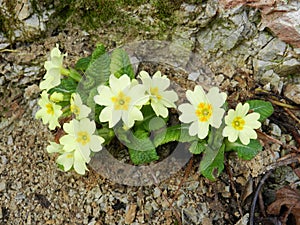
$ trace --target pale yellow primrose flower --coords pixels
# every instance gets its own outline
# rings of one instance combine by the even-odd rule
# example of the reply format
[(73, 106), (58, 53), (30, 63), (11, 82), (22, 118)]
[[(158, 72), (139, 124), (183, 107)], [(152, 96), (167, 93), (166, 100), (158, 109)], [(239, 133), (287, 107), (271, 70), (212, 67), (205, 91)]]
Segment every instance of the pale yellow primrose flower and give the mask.
[(54, 92), (54, 93), (50, 95), (50, 100), (53, 102), (59, 102), (63, 101), (64, 95), (62, 93)]
[(55, 142), (50, 142), (50, 145), (46, 146), (48, 147), (46, 148), (48, 153), (60, 153), (64, 152), (63, 150), (63, 146)]
[(218, 129), (221, 126), (222, 120), (225, 110), (221, 108), (225, 101), (227, 96), (224, 92), (219, 93), (219, 89), (216, 87), (211, 88), (206, 95), (204, 91), (201, 86), (197, 85), (199, 86), (195, 86), (194, 91), (189, 90), (185, 93), (187, 98), (191, 104), (187, 103), (181, 104), (178, 108), (182, 113), (178, 120), (184, 123), (191, 123), (189, 130), (189, 135), (194, 136), (197, 134), (200, 139), (204, 139), (208, 135), (209, 129), (209, 124)]
[(67, 55), (65, 54), (61, 54), (61, 51), (59, 50), (59, 46), (57, 43), (56, 47), (51, 50), (50, 57), (50, 61), (46, 61), (44, 65), (45, 69), (46, 69), (46, 73), (43, 79), (45, 79), (39, 84), (40, 89), (49, 91), (48, 90), (59, 85), (61, 82), (61, 74), (63, 73), (67, 73), (65, 68), (63, 66), (63, 57)]
[(35, 114), (36, 119), (42, 118), (43, 124), (45, 124), (49, 123), (49, 128), (50, 130), (54, 130), (56, 127), (60, 127), (60, 125), (58, 121), (58, 119), (62, 114), (61, 107), (62, 109), (62, 107), (52, 102), (48, 99), (48, 95), (46, 91), (43, 91), (41, 95), (41, 97), (38, 102), (38, 105), (42, 108)]
[(109, 127), (112, 128), (122, 119), (122, 120), (127, 128), (131, 128), (134, 124), (134, 120), (143, 120), (143, 115), (140, 110), (141, 106), (148, 102), (149, 97), (145, 95), (145, 88), (143, 85), (134, 83), (132, 84), (128, 75), (124, 74), (119, 78), (117, 78), (113, 75), (110, 76), (109, 81), (109, 87), (104, 85), (100, 85), (97, 90), (99, 94), (94, 97), (95, 102), (100, 105), (107, 106), (100, 112), (99, 118), (101, 122), (109, 122)]
[(76, 117), (76, 119), (80, 119), (79, 120), (87, 117), (91, 111), (91, 109), (87, 106), (83, 104), (81, 98), (79, 94), (75, 93), (74, 92), (71, 96), (70, 104), (71, 104), (70, 108), (72, 113), (74, 113)]
[(47, 146), (47, 152), (50, 153), (60, 153), (60, 156), (58, 157), (56, 161), (58, 164), (63, 166), (63, 170), (65, 171), (69, 171), (72, 167), (73, 165), (74, 170), (78, 173), (82, 175), (86, 174), (85, 173), (85, 170), (88, 170), (86, 166), (86, 162), (87, 164), (90, 160), (90, 158), (87, 162), (80, 153), (80, 152), (75, 150), (70, 152), (67, 152), (63, 150), (63, 148), (64, 146), (55, 142), (50, 142), (50, 145)]
[(249, 105), (250, 104), (246, 103), (243, 105), (240, 103), (237, 104), (236, 110), (230, 109), (225, 117), (225, 122), (226, 126), (223, 131), (223, 136), (228, 138), (229, 142), (234, 142), (239, 138), (241, 142), (245, 145), (247, 145), (250, 143), (250, 139), (255, 139), (257, 138), (257, 134), (254, 130), (254, 129), (258, 129), (261, 125), (261, 124), (258, 120), (260, 116), (260, 114), (255, 112), (253, 112), (247, 115), (249, 111)]
[(149, 75), (146, 71), (141, 71), (139, 75), (146, 89), (146, 91), (150, 98), (152, 108), (157, 116), (161, 116), (165, 119), (168, 115), (168, 109), (166, 108), (176, 108), (176, 105), (173, 103), (178, 100), (178, 96), (175, 91), (169, 91), (165, 90), (170, 86), (170, 81), (166, 76), (162, 76), (160, 71), (158, 71), (154, 74), (152, 78)]
[(79, 152), (82, 156), (86, 163), (90, 161), (90, 155), (91, 151), (96, 152), (100, 151), (102, 148), (102, 144), (105, 140), (101, 137), (97, 135), (93, 135), (96, 129), (95, 121), (90, 121), (87, 117), (79, 121), (75, 119), (71, 120), (70, 122), (63, 125), (64, 130), (67, 134), (60, 138), (60, 142), (63, 146), (63, 150), (67, 152), (73, 152), (74, 150)]
[(74, 170), (79, 174), (84, 175), (86, 170), (88, 170), (87, 166), (86, 168), (86, 162), (87, 164), (90, 160), (90, 158), (87, 162), (83, 157), (79, 151), (74, 151), (70, 152), (65, 152), (58, 157), (56, 161), (59, 164), (63, 166), (64, 171), (67, 171), (71, 169), (73, 165)]

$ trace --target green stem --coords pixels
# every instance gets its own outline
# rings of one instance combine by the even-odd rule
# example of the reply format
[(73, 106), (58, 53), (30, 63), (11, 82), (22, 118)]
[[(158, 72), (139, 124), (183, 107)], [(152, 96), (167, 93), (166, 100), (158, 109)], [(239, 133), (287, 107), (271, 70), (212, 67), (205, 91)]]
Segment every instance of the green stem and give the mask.
[(76, 70), (72, 69), (71, 68), (69, 76), (78, 82), (80, 82), (82, 78), (82, 77)]

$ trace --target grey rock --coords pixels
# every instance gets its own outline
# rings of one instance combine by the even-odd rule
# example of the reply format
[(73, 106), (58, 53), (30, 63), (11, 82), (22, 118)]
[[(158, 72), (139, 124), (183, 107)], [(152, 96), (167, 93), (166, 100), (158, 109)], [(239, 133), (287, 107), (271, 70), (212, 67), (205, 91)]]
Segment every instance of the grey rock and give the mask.
[(21, 1), (23, 2), (18, 2), (15, 7), (15, 12), (17, 15), (18, 19), (22, 21), (23, 20), (29, 17), (32, 13), (32, 9), (30, 1)]
[(4, 191), (5, 189), (6, 191), (6, 182), (5, 181), (1, 181), (0, 184), (0, 192)]
[(284, 61), (276, 70), (276, 72), (283, 76), (287, 76), (293, 74), (298, 74), (300, 69), (300, 61), (295, 58), (294, 58)]
[(263, 61), (282, 60), (284, 56), (287, 45), (282, 41), (276, 38), (275, 38), (269, 42), (258, 54), (257, 58), (263, 60)]
[(276, 124), (272, 123), (270, 124), (271, 130), (271, 134), (272, 134), (279, 137), (281, 136), (281, 130), (279, 126)]
[(284, 96), (295, 102), (296, 104), (300, 104), (300, 84), (288, 84), (285, 89), (284, 92)]
[(272, 70), (268, 70), (263, 74), (259, 80), (262, 84), (266, 86), (266, 87), (269, 86), (269, 91), (271, 91), (271, 90), (277, 93), (281, 93), (282, 89), (282, 83), (280, 76), (277, 74)]

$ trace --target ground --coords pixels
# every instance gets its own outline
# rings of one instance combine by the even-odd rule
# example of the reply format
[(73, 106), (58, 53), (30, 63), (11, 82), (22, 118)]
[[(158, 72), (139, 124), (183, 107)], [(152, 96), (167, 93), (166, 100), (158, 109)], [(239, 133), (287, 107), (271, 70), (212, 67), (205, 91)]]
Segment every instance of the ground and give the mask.
[[(291, 116), (297, 114), (296, 105), (287, 101), (284, 106), (280, 105), (281, 96), (257, 91), (261, 86), (252, 75), (241, 71), (232, 77), (213, 76), (212, 81), (230, 95), (229, 103), (233, 105), (238, 100), (245, 100), (251, 97), (272, 99), (275, 109), (275, 113), (268, 123), (263, 124), (259, 138), (264, 145), (264, 151), (251, 161), (242, 161), (233, 153), (226, 153), (225, 170), (215, 182), (209, 181), (198, 173), (198, 169), (201, 156), (193, 156), (186, 165), (167, 179), (149, 186), (132, 186), (115, 183), (96, 171), (94, 166), (89, 166), (89, 172), (83, 176), (70, 172), (65, 173), (58, 169), (55, 162), (56, 156), (46, 153), (47, 140), (53, 140), (54, 135), (34, 115), (37, 110), (37, 99), (40, 91), (37, 86), (45, 71), (41, 66), (52, 48), (59, 42), (63, 52), (69, 52), (65, 63), (70, 66), (81, 57), (89, 55), (97, 42), (103, 42), (110, 51), (117, 44), (114, 40), (130, 41), (133, 37), (122, 33), (118, 33), (114, 28), (110, 28), (108, 33), (97, 30), (97, 35), (88, 35), (77, 28), (68, 27), (57, 33), (53, 33), (44, 39), (15, 45), (13, 49), (0, 52), (1, 70), (5, 76), (1, 75), (0, 134), (0, 224), (141, 224), (182, 224), (225, 225), (229, 224), (244, 225), (249, 222), (251, 204), (255, 195), (259, 194), (255, 217), (266, 219), (261, 224), (277, 224), (278, 219), (276, 215), (264, 215), (265, 211), (262, 206), (266, 207), (275, 200), (275, 191), (286, 185), (297, 187), (299, 180), (297, 173), (297, 162), (299, 158), (296, 147), (299, 143), (290, 124), (299, 129), (299, 122)], [(174, 79), (186, 89), (192, 89), (195, 83), (177, 75)], [(295, 222), (299, 217), (293, 210), (286, 224), (300, 224)], [(255, 191), (262, 177), (264, 177), (263, 194)], [(19, 68), (30, 68), (27, 72), (21, 75), (15, 72)], [(290, 106), (290, 114), (282, 111)], [(273, 123), (277, 121), (280, 126), (274, 127)], [(281, 210), (281, 204), (273, 208)], [(208, 85), (204, 79), (201, 84)], [(279, 157), (282, 161), (276, 162)], [(299, 197), (295, 191), (294, 196)]]

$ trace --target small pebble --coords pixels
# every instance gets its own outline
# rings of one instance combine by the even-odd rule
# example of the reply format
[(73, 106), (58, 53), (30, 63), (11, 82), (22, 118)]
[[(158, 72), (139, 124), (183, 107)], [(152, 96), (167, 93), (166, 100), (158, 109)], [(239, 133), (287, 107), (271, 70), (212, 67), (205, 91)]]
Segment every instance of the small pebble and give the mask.
[(137, 205), (135, 204), (131, 204), (128, 208), (128, 209), (125, 216), (125, 224), (130, 224), (134, 221), (136, 214)]
[(0, 184), (0, 192), (4, 191), (6, 188), (6, 182), (5, 181), (1, 181)]

